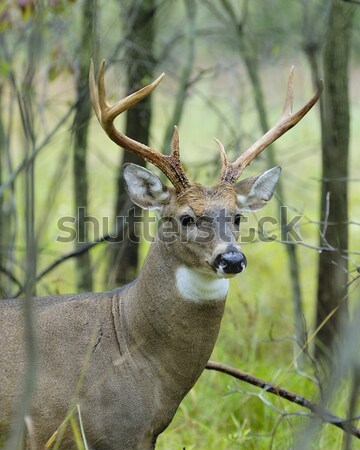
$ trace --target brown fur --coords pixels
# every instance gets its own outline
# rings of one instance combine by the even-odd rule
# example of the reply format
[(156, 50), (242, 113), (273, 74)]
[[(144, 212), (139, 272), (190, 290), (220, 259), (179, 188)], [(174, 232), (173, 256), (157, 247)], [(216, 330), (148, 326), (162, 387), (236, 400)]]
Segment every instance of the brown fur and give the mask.
[[(224, 208), (233, 211), (236, 209), (236, 189), (234, 185), (224, 182), (212, 187), (208, 187), (197, 184), (193, 184), (187, 189), (178, 194), (176, 199), (176, 203), (179, 209), (183, 207), (190, 207), (198, 217), (202, 216), (208, 211), (218, 209), (220, 204)], [(171, 208), (175, 208), (173, 204)]]
[[(182, 289), (177, 287), (177, 272), (179, 268), (207, 277), (206, 280), (218, 280), (212, 261), (226, 250), (230, 242), (235, 249), (238, 230), (232, 221), (226, 223), (229, 239), (224, 243), (216, 218), (222, 210), (233, 216), (240, 211), (236, 202), (236, 187), (225, 182), (209, 188), (195, 183), (176, 197), (174, 189), (166, 196), (155, 176), (144, 169), (132, 167), (127, 176), (134, 180), (131, 191), (136, 199), (150, 206), (160, 207), (162, 216), (176, 218), (189, 212), (198, 216), (208, 215), (213, 228), (213, 238), (205, 244), (197, 241), (197, 227), (179, 227), (175, 241), (169, 242), (161, 240), (159, 235), (151, 247), (138, 278), (123, 288), (110, 292), (40, 298), (34, 300), (39, 360), (39, 367), (30, 415), (34, 428), (33, 440), (37, 450), (43, 449), (48, 440), (61, 425), (68, 412), (78, 404), (81, 410), (84, 428), (89, 446), (94, 450), (154, 450), (157, 436), (168, 426), (182, 400), (201, 374), (212, 351), (218, 334), (225, 303), (225, 293), (211, 301), (200, 297), (193, 301), (183, 297)], [(5, 434), (13, 419), (26, 374), (22, 300), (0, 301), (0, 431)], [(61, 442), (60, 449), (69, 450), (76, 448), (67, 430), (66, 438)], [(136, 179), (138, 171), (144, 176)], [(150, 189), (155, 186), (156, 196)]]

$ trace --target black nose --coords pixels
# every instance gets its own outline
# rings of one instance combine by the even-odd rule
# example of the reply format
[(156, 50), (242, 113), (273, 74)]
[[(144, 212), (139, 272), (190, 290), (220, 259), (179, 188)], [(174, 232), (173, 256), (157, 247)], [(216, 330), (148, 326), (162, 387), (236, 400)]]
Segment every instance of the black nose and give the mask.
[(231, 251), (226, 253), (220, 254), (216, 257), (215, 262), (215, 267), (222, 269), (224, 273), (231, 274), (236, 274), (241, 272), (246, 268), (247, 262), (245, 255), (243, 253), (236, 251)]

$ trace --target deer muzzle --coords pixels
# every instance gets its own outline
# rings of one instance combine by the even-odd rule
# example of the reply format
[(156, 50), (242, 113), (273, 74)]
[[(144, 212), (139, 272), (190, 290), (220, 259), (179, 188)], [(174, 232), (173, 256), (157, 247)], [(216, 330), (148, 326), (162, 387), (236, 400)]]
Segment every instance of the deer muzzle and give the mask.
[(237, 250), (230, 250), (220, 254), (215, 258), (214, 263), (214, 268), (218, 271), (222, 272), (229, 275), (233, 274), (237, 274), (243, 271), (247, 264), (247, 260), (244, 254)]

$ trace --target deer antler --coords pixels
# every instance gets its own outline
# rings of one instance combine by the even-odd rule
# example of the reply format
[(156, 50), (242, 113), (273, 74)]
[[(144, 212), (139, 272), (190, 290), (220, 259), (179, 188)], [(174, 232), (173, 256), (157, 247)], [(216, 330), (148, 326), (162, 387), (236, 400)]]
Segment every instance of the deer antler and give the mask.
[(178, 193), (191, 185), (187, 178), (180, 162), (179, 145), (179, 141), (177, 127), (174, 128), (172, 151), (170, 155), (164, 155), (150, 147), (132, 139), (118, 131), (114, 125), (114, 120), (117, 116), (137, 103), (152, 92), (157, 86), (163, 78), (164, 74), (160, 75), (155, 81), (112, 105), (109, 104), (106, 98), (106, 94), (104, 78), (105, 70), (105, 61), (103, 60), (100, 67), (97, 85), (95, 79), (93, 62), (91, 59), (89, 75), (89, 83), (91, 100), (97, 117), (100, 124), (110, 138), (117, 144), (125, 149), (134, 153), (159, 168), (170, 181)]
[(222, 168), (219, 181), (235, 183), (244, 170), (256, 156), (277, 139), (298, 123), (315, 104), (319, 98), (321, 94), (323, 86), (321, 80), (318, 89), (311, 99), (299, 110), (294, 114), (292, 114), (293, 98), (293, 83), (294, 67), (292, 67), (290, 73), (288, 83), (287, 94), (285, 100), (281, 118), (268, 132), (259, 139), (250, 147), (233, 163), (229, 162), (223, 146), (218, 140), (217, 142), (219, 146), (222, 160)]

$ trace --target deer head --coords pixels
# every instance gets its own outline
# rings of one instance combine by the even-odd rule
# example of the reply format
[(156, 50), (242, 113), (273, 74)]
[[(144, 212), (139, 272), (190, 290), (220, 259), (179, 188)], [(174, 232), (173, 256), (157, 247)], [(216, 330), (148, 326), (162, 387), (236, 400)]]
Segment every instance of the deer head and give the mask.
[(134, 164), (124, 165), (124, 175), (127, 191), (133, 202), (144, 209), (157, 209), (164, 220), (159, 235), (170, 228), (173, 232), (172, 250), (180, 263), (210, 277), (230, 277), (242, 271), (246, 265), (246, 259), (237, 242), (242, 211), (252, 211), (260, 209), (271, 199), (281, 171), (280, 167), (273, 168), (259, 175), (236, 182), (243, 171), (259, 153), (300, 121), (316, 102), (320, 95), (320, 90), (296, 113), (292, 115), (293, 91), (293, 68), (290, 73), (287, 93), (281, 118), (271, 129), (233, 162), (229, 162), (224, 148), (220, 141), (216, 140), (219, 146), (222, 164), (219, 180), (215, 186), (207, 187), (189, 181), (180, 161), (179, 140), (177, 126), (174, 130), (171, 155), (164, 155), (150, 147), (134, 140), (118, 131), (114, 125), (114, 118), (138, 102), (154, 90), (163, 78), (164, 74), (160, 75), (154, 82), (112, 105), (107, 102), (104, 79), (105, 61), (100, 66), (98, 82), (95, 81), (94, 68), (91, 61), (90, 76), (90, 89), (93, 106), (99, 122), (110, 138), (117, 144), (127, 150), (135, 153), (161, 170), (171, 183), (172, 187), (165, 186), (157, 176), (149, 170)]

